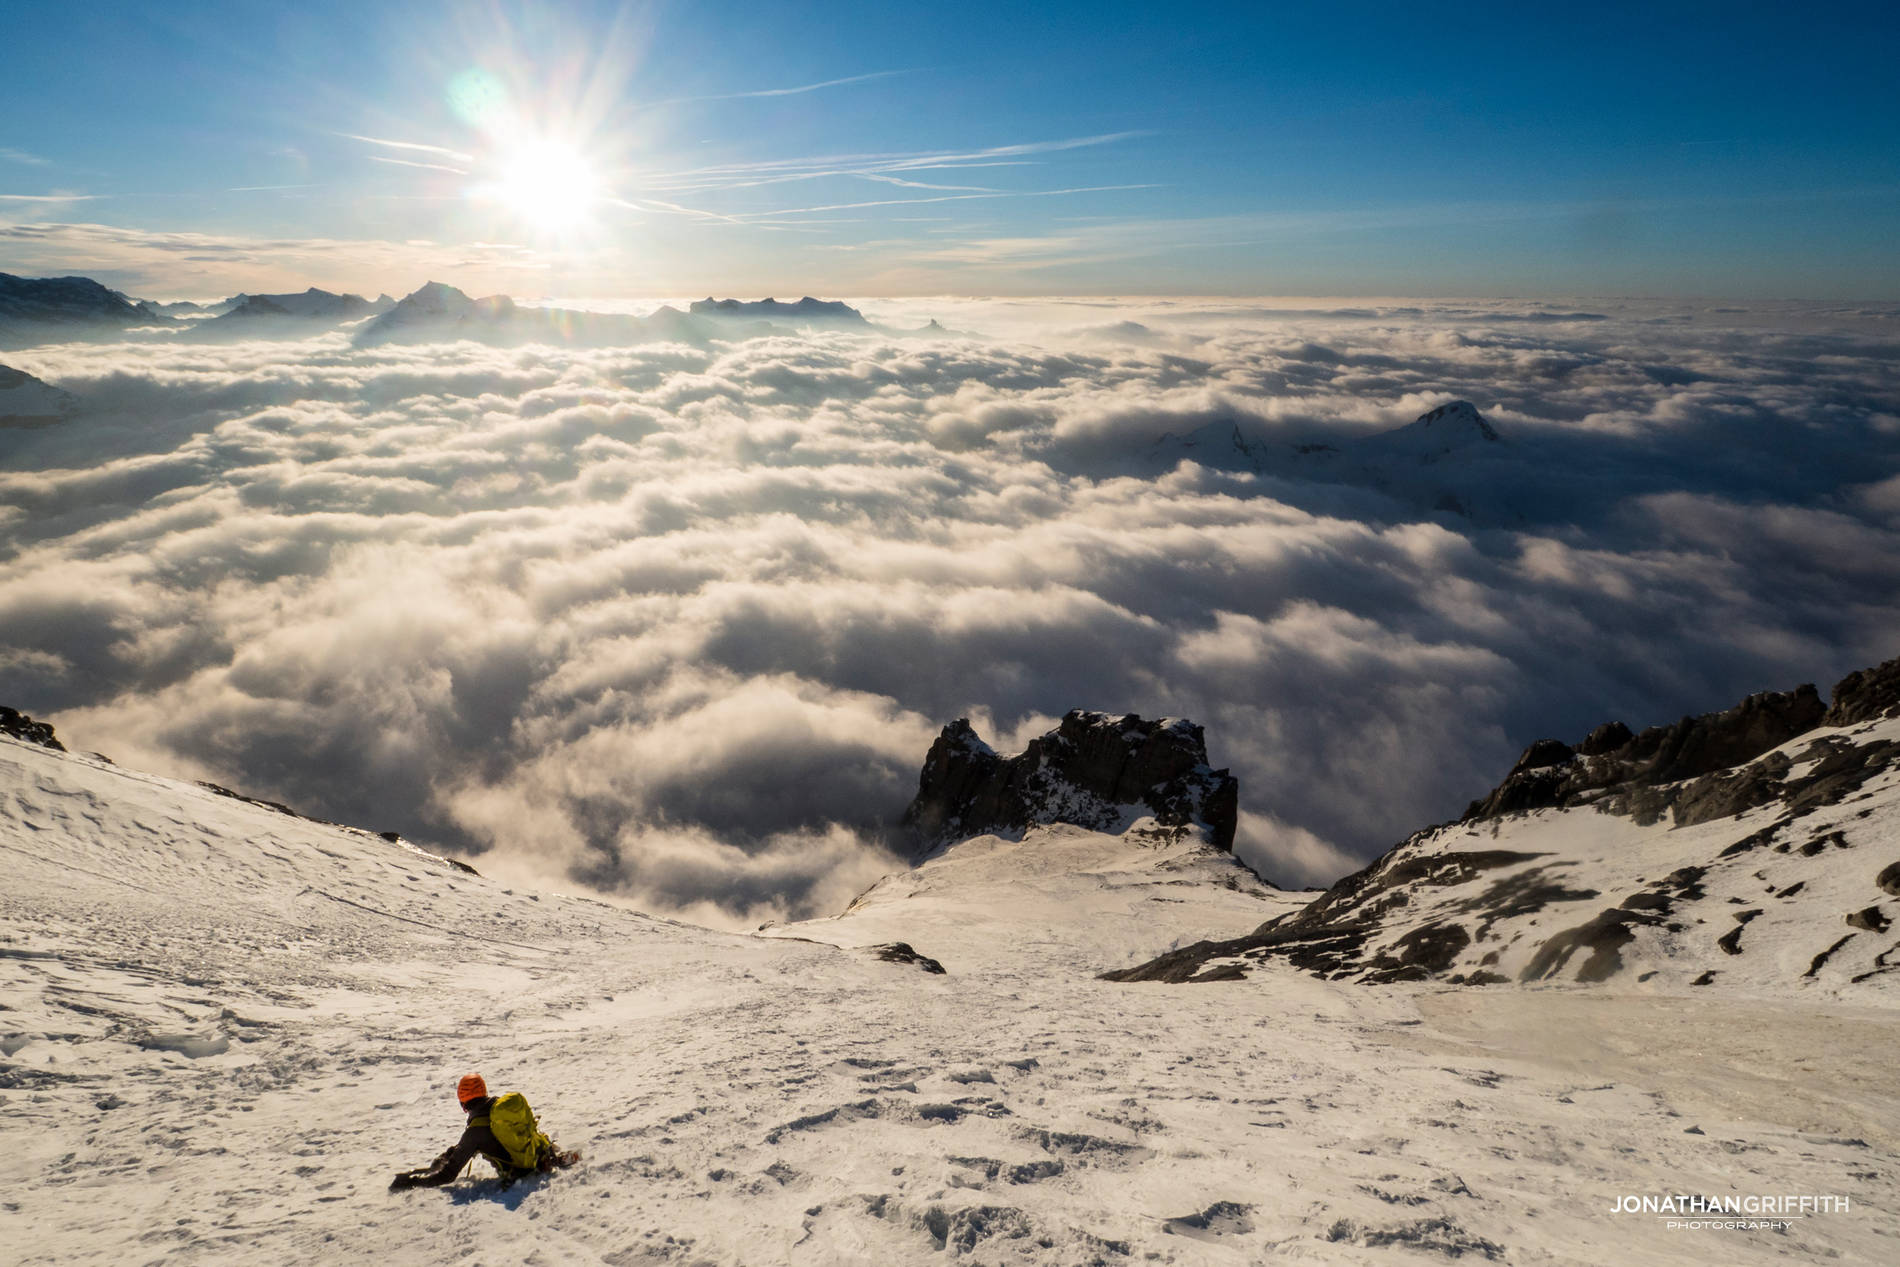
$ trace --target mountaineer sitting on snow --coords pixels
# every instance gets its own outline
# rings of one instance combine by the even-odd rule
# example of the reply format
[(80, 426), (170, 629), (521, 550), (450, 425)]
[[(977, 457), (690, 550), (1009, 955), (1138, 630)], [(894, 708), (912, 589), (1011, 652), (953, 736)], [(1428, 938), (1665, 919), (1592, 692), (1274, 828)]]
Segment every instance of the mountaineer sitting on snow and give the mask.
[(480, 1074), (470, 1074), (459, 1079), (457, 1097), (468, 1118), (461, 1140), (438, 1156), (429, 1167), (399, 1173), (389, 1185), (392, 1192), (420, 1186), (443, 1186), (453, 1182), (470, 1160), (479, 1155), (489, 1159), (506, 1185), (527, 1175), (573, 1164), (580, 1155), (575, 1152), (560, 1152), (540, 1129), (524, 1096), (513, 1092), (491, 1097)]

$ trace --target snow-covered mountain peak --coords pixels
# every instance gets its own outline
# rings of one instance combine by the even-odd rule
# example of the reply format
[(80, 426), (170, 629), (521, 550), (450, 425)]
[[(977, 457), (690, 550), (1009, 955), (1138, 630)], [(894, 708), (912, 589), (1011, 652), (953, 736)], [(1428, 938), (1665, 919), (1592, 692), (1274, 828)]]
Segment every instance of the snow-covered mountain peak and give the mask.
[(1409, 460), (1424, 464), (1434, 463), (1462, 451), (1505, 443), (1504, 438), (1469, 401), (1456, 400), (1437, 407), (1421, 415), (1414, 422), (1358, 441), (1359, 448), (1386, 461)]
[[(389, 341), (443, 338), (483, 338), (509, 331), (522, 311), (504, 294), (475, 299), (453, 286), (431, 280), (358, 328), (354, 342), (366, 346)], [(546, 313), (532, 313), (528, 315), (545, 319)], [(373, 307), (362, 300), (365, 312)]]
[(459, 314), (472, 308), (475, 301), (464, 292), (448, 284), (431, 281), (424, 284), (396, 303), (392, 311), (432, 315)]
[(1501, 440), (1501, 436), (1483, 417), (1474, 405), (1467, 401), (1457, 400), (1437, 407), (1420, 416), (1411, 426), (1443, 436), (1474, 434), (1482, 440), (1496, 442)]

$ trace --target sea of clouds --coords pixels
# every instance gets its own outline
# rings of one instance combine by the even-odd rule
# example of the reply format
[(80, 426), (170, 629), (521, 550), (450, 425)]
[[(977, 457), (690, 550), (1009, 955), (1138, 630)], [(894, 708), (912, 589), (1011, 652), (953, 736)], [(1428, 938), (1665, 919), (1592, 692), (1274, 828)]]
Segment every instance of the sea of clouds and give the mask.
[[(827, 913), (895, 864), (888, 837), (937, 729), (960, 715), (1009, 751), (1074, 707), (1193, 717), (1242, 784), (1241, 855), (1284, 884), (1323, 883), (1487, 790), (1526, 743), (1619, 718), (1640, 727), (1900, 655), (1900, 310), (1790, 305), (1713, 309), (1692, 305), (1045, 303), (943, 301), (865, 304), (886, 329), (603, 348), (451, 344), (353, 349), (345, 332), (285, 342), (194, 343), (175, 335), (13, 349), (0, 358), (80, 397), (87, 413), (58, 427), (0, 433), (0, 700), (54, 721), (69, 743), (465, 854), (493, 874), (600, 890), (653, 909), (728, 924)], [(1437, 456), (1352, 457), (1365, 438), (1460, 397), (1477, 404), (1505, 442)], [(950, 334), (902, 336), (930, 316)]]

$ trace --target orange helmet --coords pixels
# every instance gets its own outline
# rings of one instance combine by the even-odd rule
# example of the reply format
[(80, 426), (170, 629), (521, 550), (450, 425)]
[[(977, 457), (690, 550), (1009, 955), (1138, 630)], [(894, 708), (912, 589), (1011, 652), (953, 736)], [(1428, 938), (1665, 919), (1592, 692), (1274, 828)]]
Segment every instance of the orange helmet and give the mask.
[(457, 1094), (459, 1103), (465, 1106), (474, 1100), (485, 1097), (488, 1093), (484, 1080), (479, 1074), (467, 1074), (458, 1081)]

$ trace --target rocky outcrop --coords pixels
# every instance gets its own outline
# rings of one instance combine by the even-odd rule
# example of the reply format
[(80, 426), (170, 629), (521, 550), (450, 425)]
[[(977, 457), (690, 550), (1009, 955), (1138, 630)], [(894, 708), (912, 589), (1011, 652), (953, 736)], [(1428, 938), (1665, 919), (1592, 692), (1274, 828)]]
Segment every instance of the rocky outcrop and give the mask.
[[(1205, 983), (1238, 980), (1269, 960), (1327, 977), (1371, 983), (1434, 979), (1457, 984), (1557, 981), (1588, 983), (1673, 974), (1680, 985), (1706, 986), (1719, 977), (1845, 988), (1900, 972), (1900, 949), (1854, 933), (1883, 934), (1894, 922), (1887, 908), (1868, 899), (1900, 897), (1900, 862), (1864, 861), (1854, 850), (1884, 838), (1882, 810), (1900, 798), (1900, 659), (1843, 678), (1828, 709), (1812, 687), (1752, 696), (1732, 708), (1634, 734), (1618, 722), (1599, 727), (1576, 745), (1542, 739), (1527, 748), (1498, 787), (1454, 823), (1423, 829), (1297, 911), (1266, 922), (1246, 937), (1196, 943), (1103, 976), (1109, 980)], [(1776, 976), (1791, 959), (1758, 948), (1804, 943), (1815, 949), (1805, 974)], [(1637, 830), (1589, 826), (1599, 812), (1626, 816)], [(1836, 905), (1843, 883), (1866, 894)], [(1692, 834), (1672, 830), (1721, 821), (1726, 825)]]
[(947, 975), (946, 970), (939, 961), (919, 953), (909, 944), (904, 942), (895, 942), (871, 947), (869, 951), (880, 961), (912, 966), (928, 974)]
[(9, 707), (0, 706), (0, 733), (21, 741), (62, 752), (66, 751), (64, 745), (56, 738), (53, 725), (36, 721), (29, 716)]
[(1804, 685), (1791, 692), (1761, 692), (1724, 711), (1689, 717), (1633, 735), (1619, 722), (1597, 728), (1576, 748), (1555, 739), (1541, 739), (1529, 746), (1497, 789), (1470, 805), (1460, 821), (1471, 822), (1517, 812), (1568, 807), (1604, 799), (1611, 792), (1621, 794), (1623, 804), (1607, 806), (1640, 814), (1659, 814), (1678, 800), (1642, 795), (1645, 790), (1713, 774), (1743, 764), (1821, 724), (1827, 711), (1813, 685)]
[(1033, 740), (1021, 754), (1005, 758), (980, 739), (965, 718), (946, 726), (926, 756), (917, 794), (902, 821), (920, 852), (984, 833), (1016, 834), (1035, 824), (1068, 823), (1096, 831), (1119, 832), (1137, 818), (1151, 817), (1162, 827), (1205, 830), (1211, 845), (1231, 850), (1237, 814), (1237, 782), (1227, 771), (1209, 768), (1202, 727), (1182, 719), (1154, 720), (1077, 710), (1067, 713), (1057, 728)]
[(1876, 719), (1900, 714), (1900, 657), (1872, 668), (1857, 671), (1846, 676), (1833, 689), (1831, 706), (1823, 720), (1823, 725), (1845, 727)]
[(1499, 786), (1469, 806), (1460, 821), (1470, 823), (1514, 813), (1590, 804), (1649, 823), (1669, 814), (1678, 827), (1704, 823), (1782, 799), (1798, 810), (1836, 801), (1894, 760), (1884, 744), (1857, 747), (1840, 742), (1814, 752), (1819, 764), (1798, 778), (1787, 778), (1794, 762), (1778, 755), (1760, 762), (1756, 759), (1816, 727), (1845, 727), (1900, 714), (1900, 658), (1848, 675), (1833, 687), (1831, 707), (1823, 705), (1813, 685), (1755, 695), (1728, 709), (1633, 733), (1619, 721), (1600, 726), (1575, 747), (1553, 739), (1540, 739), (1528, 747)]

